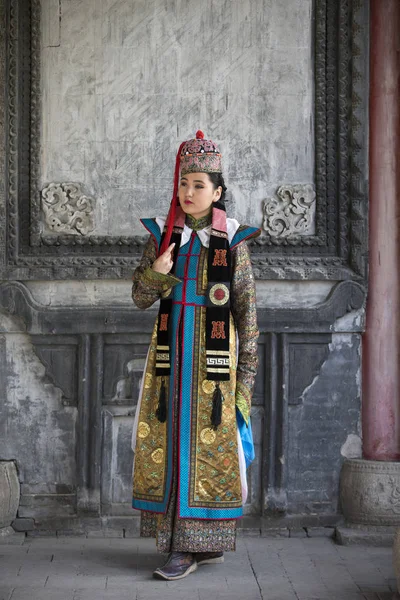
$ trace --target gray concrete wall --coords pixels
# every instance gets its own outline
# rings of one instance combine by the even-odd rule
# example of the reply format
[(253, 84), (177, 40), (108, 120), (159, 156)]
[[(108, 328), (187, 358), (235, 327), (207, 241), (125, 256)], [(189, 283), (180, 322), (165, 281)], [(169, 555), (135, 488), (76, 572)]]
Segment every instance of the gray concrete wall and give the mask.
[(282, 183), (311, 183), (313, 179), (313, 97), (311, 0), (128, 0), (43, 0), (42, 59), (43, 114), (41, 175), (43, 187), (51, 181), (79, 181), (96, 200), (94, 234), (126, 235), (141, 232), (138, 217), (166, 213), (171, 197), (175, 153), (181, 141), (193, 136), (199, 127), (219, 144), (223, 154), (226, 179), (233, 198), (228, 211), (240, 221), (262, 226), (262, 200), (272, 195)]

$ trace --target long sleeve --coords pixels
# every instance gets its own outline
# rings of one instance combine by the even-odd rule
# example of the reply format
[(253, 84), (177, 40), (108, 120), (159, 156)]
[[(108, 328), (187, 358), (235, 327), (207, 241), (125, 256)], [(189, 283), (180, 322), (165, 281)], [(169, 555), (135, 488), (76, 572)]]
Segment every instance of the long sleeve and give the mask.
[(182, 281), (173, 275), (168, 274), (166, 275), (153, 271), (151, 267), (157, 257), (155, 242), (151, 236), (150, 236), (145, 246), (139, 266), (135, 270), (133, 275), (132, 298), (137, 307), (143, 309), (148, 308), (162, 296), (164, 296), (175, 285)]
[(257, 323), (255, 282), (251, 263), (250, 254), (246, 241), (244, 241), (235, 247), (232, 253), (233, 265), (233, 275), (231, 285), (231, 308), (239, 340), (239, 347), (237, 371), (236, 396), (236, 404), (247, 424), (251, 406), (251, 401), (258, 364), (258, 342), (259, 332)]

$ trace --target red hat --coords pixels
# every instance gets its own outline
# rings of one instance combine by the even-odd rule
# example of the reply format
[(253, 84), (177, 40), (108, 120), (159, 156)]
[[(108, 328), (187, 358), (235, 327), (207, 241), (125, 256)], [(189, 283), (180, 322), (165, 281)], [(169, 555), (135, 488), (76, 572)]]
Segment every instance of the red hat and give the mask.
[(222, 173), (222, 158), (219, 150), (215, 143), (211, 140), (205, 140), (203, 132), (199, 130), (196, 133), (196, 138), (186, 141), (181, 149), (180, 158), (181, 174), (196, 172), (215, 173)]
[(174, 178), (174, 185), (173, 194), (169, 211), (165, 225), (166, 231), (159, 253), (162, 254), (168, 248), (170, 241), (175, 220), (179, 179), (180, 171), (182, 175), (195, 172), (214, 173), (222, 173), (222, 159), (220, 151), (213, 141), (204, 139), (204, 133), (200, 130), (198, 130), (194, 139), (187, 140), (180, 145), (176, 158)]

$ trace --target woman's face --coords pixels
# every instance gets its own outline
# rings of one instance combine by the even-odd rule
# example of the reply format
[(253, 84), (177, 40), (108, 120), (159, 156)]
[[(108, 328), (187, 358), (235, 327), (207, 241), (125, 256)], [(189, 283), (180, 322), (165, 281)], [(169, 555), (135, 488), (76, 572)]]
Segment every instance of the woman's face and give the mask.
[(217, 201), (221, 197), (222, 187), (220, 186), (215, 189), (213, 184), (206, 173), (188, 173), (181, 177), (178, 193), (179, 202), (183, 211), (197, 219), (207, 215), (210, 211), (211, 204)]

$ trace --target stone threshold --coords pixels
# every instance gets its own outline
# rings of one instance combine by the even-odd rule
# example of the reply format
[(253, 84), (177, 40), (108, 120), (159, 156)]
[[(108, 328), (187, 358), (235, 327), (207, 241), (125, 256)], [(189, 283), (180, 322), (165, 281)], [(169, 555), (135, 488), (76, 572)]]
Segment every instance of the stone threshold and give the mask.
[[(72, 516), (49, 518), (16, 518), (12, 523), (13, 530), (31, 537), (50, 536), (65, 536), (135, 538), (140, 535), (140, 515), (133, 516), (85, 517)], [(274, 517), (252, 517), (248, 516), (238, 520), (238, 535), (249, 537), (335, 537), (335, 527), (343, 518), (339, 515), (303, 515), (299, 514)]]

